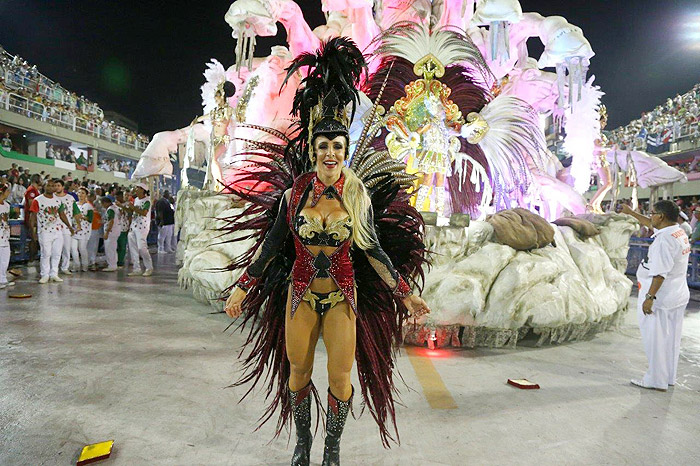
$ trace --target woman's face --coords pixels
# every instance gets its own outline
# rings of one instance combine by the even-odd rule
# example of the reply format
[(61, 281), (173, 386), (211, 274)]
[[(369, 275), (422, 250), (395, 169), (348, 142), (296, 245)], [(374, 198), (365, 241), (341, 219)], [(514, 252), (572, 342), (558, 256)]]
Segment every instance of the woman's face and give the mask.
[(87, 201), (87, 194), (83, 189), (79, 189), (78, 192), (78, 194), (79, 202), (83, 203)]
[(345, 158), (347, 142), (345, 136), (340, 135), (331, 140), (325, 136), (321, 135), (314, 140), (313, 146), (314, 154), (316, 158), (316, 170), (318, 174), (331, 179), (335, 179), (339, 178), (342, 171), (343, 163)]

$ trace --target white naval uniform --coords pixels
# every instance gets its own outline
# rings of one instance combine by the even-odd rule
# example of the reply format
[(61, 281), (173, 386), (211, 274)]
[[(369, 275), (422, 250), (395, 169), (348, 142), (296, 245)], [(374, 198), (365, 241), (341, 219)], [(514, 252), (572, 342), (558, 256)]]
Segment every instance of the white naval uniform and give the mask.
[[(62, 271), (68, 271), (70, 268), (71, 250), (72, 242), (72, 235), (68, 227), (62, 223), (63, 243), (60, 267)], [(66, 194), (63, 196), (59, 196), (54, 193), (54, 198), (59, 199), (65, 206), (65, 213), (70, 225), (75, 228), (75, 221), (73, 217), (75, 200), (70, 194)]]
[(37, 217), (37, 221), (38, 239), (41, 253), (40, 262), (40, 272), (41, 278), (50, 277), (57, 277), (63, 248), (63, 241), (64, 237), (63, 232), (65, 226), (60, 218), (60, 212), (65, 211), (65, 206), (60, 199), (55, 196), (49, 198), (42, 194), (36, 197), (33, 201), (30, 211), (36, 213)]
[(83, 203), (85, 204), (80, 205), (76, 203), (74, 209), (75, 209), (74, 213), (79, 212), (83, 218), (80, 223), (81, 230), (75, 232), (71, 241), (71, 252), (74, 268), (80, 270), (87, 271), (89, 264), (88, 243), (91, 232), (91, 221), (88, 221), (89, 212), (93, 212), (93, 206), (88, 202)]
[[(687, 281), (688, 262), (691, 249), (688, 238), (683, 229), (676, 224), (657, 231), (653, 236), (654, 240), (649, 249), (647, 258), (638, 266), (637, 275), (639, 285), (638, 312), (640, 329), (644, 348), (649, 363), (649, 367), (642, 381), (645, 386), (660, 389), (667, 389), (669, 385), (675, 385), (684, 312), (689, 300), (689, 292)], [(649, 315), (643, 313), (642, 306), (650, 287), (654, 276), (663, 276), (665, 280), (657, 292), (652, 308), (653, 313)]]
[(147, 196), (142, 199), (136, 198), (133, 205), (138, 209), (144, 209), (147, 211), (146, 215), (140, 215), (135, 212), (132, 215), (130, 230), (128, 236), (129, 251), (134, 272), (140, 271), (140, 266), (139, 257), (143, 260), (145, 269), (149, 271), (153, 269), (152, 259), (148, 250), (147, 241), (147, 237), (150, 229), (151, 217), (151, 203)]
[[(107, 263), (109, 269), (117, 269), (117, 242), (121, 232), (121, 225), (122, 225), (120, 208), (113, 204), (107, 208), (105, 215), (104, 228), (106, 237), (104, 241), (105, 254)], [(107, 233), (107, 227), (110, 222), (110, 217), (112, 217), (112, 227), (109, 233)]]
[(9, 203), (6, 199), (3, 203), (0, 203), (0, 285), (6, 285), (8, 282), (6, 274), (8, 269), (11, 250), (10, 249), (10, 234), (9, 217), (10, 207)]

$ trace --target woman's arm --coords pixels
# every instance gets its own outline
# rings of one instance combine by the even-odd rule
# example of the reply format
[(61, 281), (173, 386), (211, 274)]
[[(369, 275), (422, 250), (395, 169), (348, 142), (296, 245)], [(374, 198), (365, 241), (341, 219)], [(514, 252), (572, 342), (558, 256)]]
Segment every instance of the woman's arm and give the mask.
[(371, 206), (368, 215), (370, 236), (372, 247), (364, 251), (369, 262), (382, 280), (391, 288), (394, 295), (398, 297), (404, 298), (411, 294), (410, 286), (394, 267), (389, 257), (383, 250), (378, 240), (374, 225), (374, 216)]

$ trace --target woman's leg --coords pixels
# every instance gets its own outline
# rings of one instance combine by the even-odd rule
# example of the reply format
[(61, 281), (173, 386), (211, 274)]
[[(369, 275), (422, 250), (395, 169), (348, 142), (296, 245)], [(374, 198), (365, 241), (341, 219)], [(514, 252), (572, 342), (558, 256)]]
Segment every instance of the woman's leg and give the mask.
[(70, 241), (71, 241), (71, 254), (73, 265), (73, 271), (80, 271), (80, 266), (79, 245), (79, 241), (77, 237), (72, 237)]
[(87, 271), (89, 266), (88, 253), (88, 247), (87, 249), (88, 242), (88, 238), (83, 238), (79, 240), (78, 247), (80, 257), (81, 261), (76, 265), (80, 266), (82, 271)]
[(314, 354), (320, 331), (320, 316), (305, 302), (301, 302), (292, 319), (291, 314), (291, 292), (287, 303), (285, 333), (285, 341), (287, 356), (290, 363), (290, 371), (289, 390), (298, 391), (307, 386), (311, 378), (313, 368)]
[(323, 339), (328, 355), (328, 374), (330, 391), (339, 401), (346, 401), (352, 396), (352, 390), (350, 378), (355, 356), (356, 340), (356, 318), (354, 312), (347, 303), (343, 302), (328, 311), (324, 316), (322, 324), (323, 334)]
[(311, 393), (313, 386), (310, 380), (313, 368), (314, 353), (320, 330), (320, 316), (303, 301), (298, 307), (292, 319), (291, 312), (291, 293), (289, 293), (286, 309), (285, 342), (287, 354), (290, 364), (290, 378), (288, 383), (290, 407), (294, 420), (296, 431), (296, 444), (291, 463), (292, 466), (308, 466), (313, 437), (311, 431)]
[(324, 444), (323, 466), (340, 465), (340, 442), (346, 420), (351, 407), (353, 391), (350, 378), (355, 355), (356, 339), (356, 319), (353, 311), (345, 301), (329, 310), (324, 316), (322, 326), (324, 343), (327, 349), (328, 357), (329, 388), (326, 427), (326, 436)]

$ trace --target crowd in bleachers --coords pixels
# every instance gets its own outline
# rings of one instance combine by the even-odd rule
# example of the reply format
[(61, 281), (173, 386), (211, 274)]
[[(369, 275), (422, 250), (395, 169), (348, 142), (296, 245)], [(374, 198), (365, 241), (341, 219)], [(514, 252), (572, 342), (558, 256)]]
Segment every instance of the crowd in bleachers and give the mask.
[(103, 111), (98, 104), (67, 90), (38, 71), (35, 65), (31, 65), (20, 57), (11, 55), (0, 46), (0, 107), (22, 114), (32, 118), (68, 128), (140, 150), (144, 150), (149, 141), (148, 137), (118, 125), (111, 121), (105, 120)]
[(643, 113), (639, 119), (634, 120), (625, 126), (617, 128), (610, 132), (609, 140), (623, 150), (641, 150), (655, 154), (660, 154), (668, 151), (671, 143), (685, 139), (696, 140), (700, 134), (700, 84), (696, 84), (691, 90), (672, 99), (667, 99), (666, 103), (658, 106), (652, 111)]
[(103, 159), (101, 158), (98, 163), (98, 168), (99, 168), (105, 171), (118, 172), (122, 172), (128, 175), (135, 169), (136, 164), (134, 161), (124, 160), (105, 158)]

